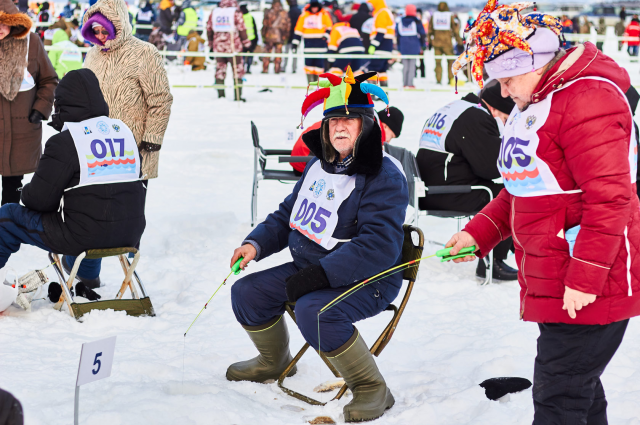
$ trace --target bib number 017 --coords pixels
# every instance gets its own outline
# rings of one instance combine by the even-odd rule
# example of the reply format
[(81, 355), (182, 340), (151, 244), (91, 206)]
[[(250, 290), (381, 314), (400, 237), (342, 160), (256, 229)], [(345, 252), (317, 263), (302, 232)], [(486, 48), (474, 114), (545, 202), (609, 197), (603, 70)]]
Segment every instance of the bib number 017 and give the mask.
[(310, 202), (305, 198), (302, 202), (298, 211), (293, 221), (296, 222), (300, 220), (300, 226), (307, 226), (311, 221), (310, 228), (314, 233), (319, 234), (323, 232), (327, 225), (327, 219), (331, 217), (331, 212), (321, 207), (318, 207), (314, 202)]
[[(120, 156), (121, 157), (125, 156), (124, 148), (125, 144), (125, 139), (110, 139), (108, 138), (104, 140), (108, 143), (110, 152), (112, 157)], [(98, 139), (94, 139), (91, 143), (90, 147), (92, 153), (97, 159), (101, 159), (105, 157), (109, 152), (105, 143)], [(116, 155), (114, 148), (114, 142), (119, 145), (119, 155)]]

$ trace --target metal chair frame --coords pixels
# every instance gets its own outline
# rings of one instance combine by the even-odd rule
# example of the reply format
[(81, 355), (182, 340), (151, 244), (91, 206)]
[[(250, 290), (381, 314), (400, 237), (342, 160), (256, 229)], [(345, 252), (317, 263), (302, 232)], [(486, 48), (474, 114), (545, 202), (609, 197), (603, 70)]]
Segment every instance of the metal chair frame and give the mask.
[[(412, 291), (417, 276), (420, 263), (416, 266), (405, 270), (403, 274), (403, 279), (408, 281), (407, 287), (399, 307), (391, 303), (384, 311), (393, 311), (393, 316), (376, 341), (370, 349), (370, 352), (377, 358), (390, 341), (398, 325), (398, 323), (405, 309)], [(417, 227), (406, 224), (403, 227), (404, 232), (402, 264), (422, 257), (422, 253), (424, 245), (424, 236), (422, 231)], [(325, 405), (327, 402), (321, 402), (285, 387), (283, 383), (285, 379), (291, 370), (299, 361), (310, 346), (308, 342), (303, 346), (280, 376), (278, 380), (278, 386), (282, 391), (291, 396), (312, 405)], [(340, 374), (330, 363), (323, 352), (318, 351), (318, 354), (334, 375), (335, 377), (339, 378)], [(295, 323), (296, 319), (293, 309), (296, 303), (286, 303), (285, 308)], [(332, 400), (338, 400), (344, 395), (347, 389), (347, 384), (345, 383)], [(414, 245), (412, 238), (413, 233), (418, 234), (418, 246)]]
[[(150, 316), (155, 315), (152, 305), (145, 288), (135, 269), (140, 259), (140, 252), (135, 248), (122, 248), (100, 249), (88, 250), (81, 253), (76, 259), (68, 277), (66, 278), (59, 255), (49, 252), (49, 258), (59, 278), (62, 291), (59, 301), (53, 306), (60, 311), (65, 303), (71, 316), (78, 319), (90, 310), (105, 309), (124, 310), (129, 314), (129, 309), (139, 311)], [(113, 256), (118, 257), (125, 276), (115, 299), (111, 300), (105, 300), (79, 304), (75, 302), (70, 292), (78, 270), (83, 259), (96, 259)], [(132, 292), (132, 300), (122, 300), (127, 288)], [(132, 264), (127, 257), (127, 253), (134, 253), (134, 258)], [(137, 288), (133, 281), (134, 276), (137, 284)]]
[[(485, 190), (489, 195), (489, 202), (493, 201), (493, 193), (488, 187), (479, 185), (454, 185), (426, 186), (422, 180), (415, 176), (416, 182), (414, 196), (414, 205), (418, 206), (418, 198), (430, 195), (471, 193), (474, 190)], [(414, 215), (413, 224), (419, 227), (419, 218), (421, 215), (428, 216), (433, 216), (443, 218), (453, 218), (457, 219), (458, 231), (461, 230), (462, 219), (472, 217), (476, 213), (454, 211), (434, 210), (420, 210), (417, 206), (414, 210)], [(489, 261), (489, 265), (485, 279), (481, 284), (481, 286), (490, 284), (494, 281), (492, 277), (494, 262), (492, 250), (487, 257)]]
[(259, 182), (263, 180), (294, 181), (298, 181), (300, 177), (296, 175), (293, 171), (270, 169), (266, 169), (266, 164), (268, 156), (280, 156), (278, 163), (290, 162), (309, 162), (314, 157), (299, 157), (291, 156), (291, 150), (281, 149), (264, 149), (260, 144), (258, 131), (256, 125), (251, 120), (251, 132), (254, 149), (254, 158), (251, 209), (251, 226), (254, 227), (257, 216), (258, 190)]

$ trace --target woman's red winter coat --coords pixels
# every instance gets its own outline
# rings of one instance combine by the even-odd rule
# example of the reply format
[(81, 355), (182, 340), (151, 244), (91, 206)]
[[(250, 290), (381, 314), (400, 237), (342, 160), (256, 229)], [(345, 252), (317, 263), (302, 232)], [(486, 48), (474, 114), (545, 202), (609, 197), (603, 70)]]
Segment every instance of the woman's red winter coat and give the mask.
[[(517, 197), (504, 190), (473, 219), (465, 228), (477, 241), (481, 255), (485, 255), (502, 240), (513, 235), (519, 269), (520, 297), (520, 317), (527, 321), (543, 323), (607, 324), (640, 315), (640, 265), (638, 248), (640, 244), (640, 203), (630, 177), (629, 142), (633, 129), (631, 113), (624, 96), (610, 83), (594, 80), (582, 80), (554, 94), (548, 119), (538, 132), (540, 142), (536, 154), (546, 162), (564, 191), (580, 189), (581, 193), (527, 197)], [(532, 96), (531, 103), (542, 101), (551, 93), (577, 78), (595, 76), (609, 79), (625, 93), (631, 85), (627, 72), (589, 42), (571, 50), (543, 76)], [(596, 301), (577, 312), (577, 318), (572, 320), (562, 308), (565, 286), (597, 296)], [(566, 230), (581, 225), (571, 258), (565, 235)], [(626, 247), (626, 240), (630, 246), (630, 254)]]
[(631, 38), (627, 42), (627, 46), (636, 46), (640, 45), (640, 22), (632, 20), (625, 30), (625, 37)]

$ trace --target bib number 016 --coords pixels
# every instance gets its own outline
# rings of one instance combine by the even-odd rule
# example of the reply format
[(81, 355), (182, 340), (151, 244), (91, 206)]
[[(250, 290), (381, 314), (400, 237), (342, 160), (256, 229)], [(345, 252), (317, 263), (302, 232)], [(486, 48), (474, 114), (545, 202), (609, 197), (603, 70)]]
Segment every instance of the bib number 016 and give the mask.
[(440, 130), (445, 124), (445, 118), (448, 116), (440, 113), (435, 113), (437, 114), (432, 115), (425, 125), (425, 127), (431, 128), (435, 128), (436, 130)]
[(314, 233), (319, 234), (323, 232), (327, 225), (327, 221), (325, 221), (331, 217), (331, 212), (321, 207), (318, 207), (314, 202), (310, 202), (305, 198), (302, 202), (299, 209), (294, 218), (294, 222), (298, 222), (300, 219), (300, 226), (305, 226), (311, 223), (310, 228)]

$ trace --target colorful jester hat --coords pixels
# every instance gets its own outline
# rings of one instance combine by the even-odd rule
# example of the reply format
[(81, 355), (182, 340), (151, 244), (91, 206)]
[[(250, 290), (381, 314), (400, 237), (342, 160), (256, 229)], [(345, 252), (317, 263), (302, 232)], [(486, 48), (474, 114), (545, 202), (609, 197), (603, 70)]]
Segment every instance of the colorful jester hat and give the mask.
[[(551, 31), (555, 34), (556, 41), (562, 30), (562, 24), (558, 19), (552, 16), (540, 13), (533, 13), (522, 16), (519, 12), (536, 4), (531, 2), (521, 2), (510, 5), (498, 5), (498, 0), (489, 0), (473, 25), (466, 28), (464, 33), (469, 32), (466, 51), (459, 56), (452, 66), (452, 70), (457, 79), (457, 74), (467, 63), (472, 63), (472, 74), (481, 89), (483, 85), (483, 71), (485, 62), (493, 61), (501, 55), (516, 48), (529, 55), (529, 62), (533, 67), (534, 53), (542, 53), (539, 49), (535, 49), (531, 44), (537, 28), (548, 38)], [(521, 64), (516, 60), (511, 60), (501, 66), (514, 69)], [(546, 42), (544, 46), (544, 53), (548, 53), (550, 43)], [(490, 76), (495, 77), (491, 75), (491, 69), (488, 69)]]
[(344, 79), (328, 72), (319, 76), (328, 80), (318, 81), (316, 90), (306, 96), (301, 109), (302, 114), (301, 129), (304, 119), (311, 110), (320, 104), (323, 104), (323, 114), (325, 118), (341, 116), (347, 117), (351, 114), (360, 115), (363, 110), (370, 110), (372, 116), (374, 104), (371, 96), (375, 95), (386, 103), (388, 112), (389, 101), (385, 92), (377, 85), (364, 82), (370, 78), (376, 76), (376, 72), (370, 72), (354, 77), (350, 65), (346, 71)]

